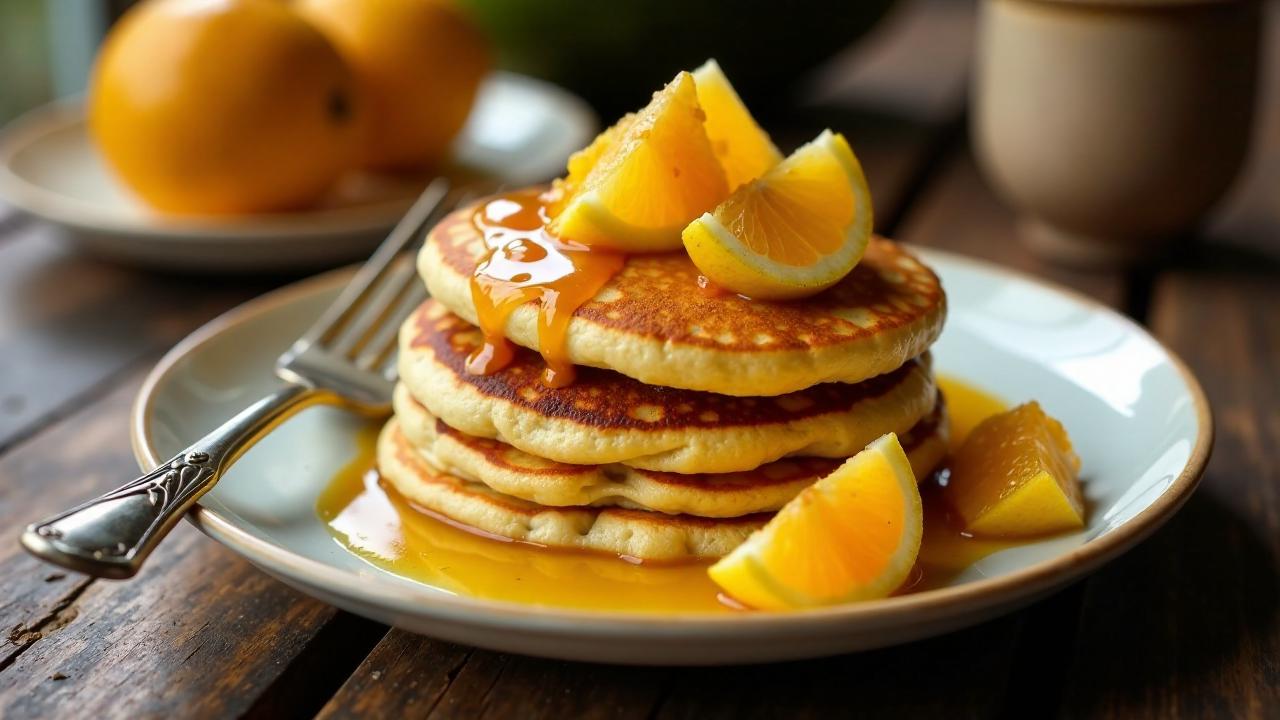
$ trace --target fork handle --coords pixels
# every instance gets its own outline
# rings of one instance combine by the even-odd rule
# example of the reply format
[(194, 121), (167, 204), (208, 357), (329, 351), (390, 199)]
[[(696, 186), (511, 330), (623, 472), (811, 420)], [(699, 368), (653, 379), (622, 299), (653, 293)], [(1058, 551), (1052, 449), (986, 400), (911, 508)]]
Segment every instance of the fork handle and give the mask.
[(297, 411), (327, 399), (327, 394), (300, 384), (286, 384), (262, 398), (154, 470), (110, 492), (27, 527), (21, 537), (22, 546), (42, 560), (78, 572), (98, 577), (121, 579), (133, 576), (156, 545), (164, 538), (181, 517), (221, 476), (223, 472), (257, 441)]

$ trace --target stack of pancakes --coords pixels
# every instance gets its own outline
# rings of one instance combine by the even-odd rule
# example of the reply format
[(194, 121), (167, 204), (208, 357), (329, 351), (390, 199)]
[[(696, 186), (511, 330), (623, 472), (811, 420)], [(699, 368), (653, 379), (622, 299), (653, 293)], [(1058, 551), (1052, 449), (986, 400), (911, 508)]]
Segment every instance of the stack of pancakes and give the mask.
[(487, 376), (467, 373), (466, 358), (483, 343), (469, 283), (487, 248), (469, 209), (452, 214), (431, 232), (419, 258), (419, 270), (432, 296), (400, 330), (400, 383), (394, 397), (395, 415), (379, 437), (378, 464), (384, 479), (420, 509), (495, 536), (553, 547), (605, 552), (645, 561), (712, 559), (728, 553), (805, 487), (885, 433), (897, 432), (919, 478), (932, 470), (946, 452), (946, 421), (927, 350), (943, 328), (946, 298), (934, 273), (896, 244), (874, 237), (860, 264), (835, 287), (803, 301), (771, 303), (700, 291), (696, 269), (684, 253), (630, 257), (621, 272), (571, 317), (564, 349), (578, 368), (576, 381), (560, 389), (542, 384), (538, 301), (519, 306), (506, 322), (506, 337), (519, 347), (510, 366)]

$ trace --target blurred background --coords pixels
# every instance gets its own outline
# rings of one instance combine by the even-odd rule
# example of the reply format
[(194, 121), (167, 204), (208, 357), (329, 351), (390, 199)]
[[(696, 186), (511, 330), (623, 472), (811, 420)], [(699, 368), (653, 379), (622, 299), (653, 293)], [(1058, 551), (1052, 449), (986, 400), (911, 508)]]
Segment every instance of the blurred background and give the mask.
[[(98, 93), (88, 86), (101, 42), (138, 3), (127, 0), (8, 0), (0, 5), (0, 126), (46, 105), (0, 137), (0, 201), (53, 223), (70, 242), (102, 256), (168, 267), (185, 265), (162, 240), (202, 235), (205, 253), (189, 249), (187, 269), (291, 269), (265, 251), (241, 263), (226, 261), (228, 242), (281, 236), (258, 222), (260, 213), (292, 212), (293, 234), (322, 238), (329, 252), (302, 252), (313, 268), (358, 258), (387, 227), (425, 177), (437, 173), (489, 174), (510, 170), (509, 184), (548, 179), (563, 167), (563, 157), (623, 113), (637, 109), (676, 72), (715, 57), (753, 113), (786, 151), (826, 125), (851, 134), (857, 153), (874, 155), (876, 126), (946, 123), (969, 136), (983, 178), (1019, 218), (1018, 237), (1038, 257), (1074, 269), (1141, 265), (1177, 246), (1222, 199), (1243, 167), (1258, 126), (1255, 115), (1265, 3), (1240, 1), (903, 0), (756, 2), (593, 2), (589, 0), (464, 0), (428, 2), (436, 16), (404, 10), (413, 3), (312, 0), (284, 4), (324, 33), (352, 67), (360, 92), (334, 101), (391, 118), (372, 133), (390, 138), (341, 173), (313, 157), (310, 166), (279, 150), (274, 160), (218, 168), (223, 150), (207, 158), (211, 177), (262, 178), (236, 198), (194, 182), (201, 158), (186, 159), (180, 184), (153, 160), (176, 155), (169, 147), (218, 146), (173, 130), (198, 125), (177, 113), (165, 117), (127, 104), (148, 92), (189, 93), (206, 124), (217, 125), (221, 104), (232, 117), (223, 135), (271, 145), (269, 132), (302, 139), (307, 131), (254, 93), (233, 67), (171, 79), (160, 68), (183, 65), (219, 69), (217, 52), (179, 62), (147, 35), (164, 35), (163, 21), (138, 22), (129, 42), (120, 41)], [(290, 45), (248, 40), (242, 29), (219, 37), (223, 52), (261, 59)], [(318, 83), (317, 60), (298, 50), (291, 66)], [(46, 107), (59, 98), (82, 98), (89, 89), (85, 111)], [(317, 157), (340, 143), (322, 132), (309, 141)], [(191, 184), (188, 197), (171, 197), (166, 187)], [(344, 210), (321, 223), (314, 211)], [(356, 99), (370, 88), (387, 97)]]
[[(802, 0), (782, 6), (772, 2), (692, 3), (674, 1), (600, 3), (587, 0), (458, 0), (457, 4), (472, 16), (492, 39), (500, 67), (550, 80), (583, 95), (606, 118), (636, 109), (679, 68), (693, 68), (714, 56), (725, 67), (735, 68), (734, 84), (743, 96), (757, 101), (777, 96), (800, 77), (870, 29), (890, 8), (892, 0), (846, 3), (823, 0)], [(0, 7), (0, 123), (55, 97), (83, 92), (95, 50), (107, 28), (137, 0), (6, 0)]]
[(47, 101), (54, 96), (51, 43), (52, 30), (45, 0), (15, 0), (0, 5), (0, 98), (0, 122), (8, 122), (25, 110)]

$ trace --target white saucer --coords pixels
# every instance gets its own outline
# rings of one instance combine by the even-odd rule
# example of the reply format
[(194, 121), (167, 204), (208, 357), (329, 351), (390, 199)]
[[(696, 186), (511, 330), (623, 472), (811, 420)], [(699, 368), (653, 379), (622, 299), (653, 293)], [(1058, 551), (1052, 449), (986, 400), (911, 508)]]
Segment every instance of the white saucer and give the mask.
[[(273, 271), (328, 267), (367, 256), (426, 184), (426, 179), (362, 176), (346, 179), (319, 208), (310, 211), (229, 218), (164, 216), (147, 209), (110, 175), (88, 137), (82, 106), (70, 100), (33, 110), (0, 131), (0, 200), (57, 226), (68, 239), (100, 255), (157, 266), (202, 271)], [(496, 72), (483, 84), (471, 117), (455, 143), (453, 164), (456, 174), (490, 176), (510, 186), (528, 185), (563, 173), (567, 155), (590, 142), (599, 125), (594, 114), (583, 100), (549, 83), (516, 74)]]
[[(1081, 296), (987, 264), (936, 251), (920, 251), (941, 276), (949, 295), (950, 316), (934, 352), (936, 368), (1015, 402), (1034, 398), (1067, 426), (1082, 459), (1089, 518), (1085, 531), (1004, 550), (979, 560), (943, 588), (889, 599), (795, 613), (748, 613), (719, 616), (588, 612), (480, 600), (435, 590), (375, 568), (338, 545), (315, 514), (316, 495), (356, 451), (355, 431), (363, 422), (336, 410), (321, 407), (303, 412), (246, 454), (190, 517), (199, 528), (266, 571), (306, 593), (356, 613), (415, 632), (492, 649), (575, 660), (655, 664), (739, 663), (814, 657), (899, 643), (971, 625), (1027, 604), (1092, 571), (1132, 547), (1172, 515), (1194, 490), (1207, 460), (1213, 436), (1209, 407), (1197, 382), (1180, 361), (1133, 322)], [(207, 325), (171, 351), (150, 374), (133, 409), (132, 433), (139, 464), (149, 470), (267, 391), (274, 359), (335, 295), (347, 274), (338, 271), (289, 286), (242, 306)]]

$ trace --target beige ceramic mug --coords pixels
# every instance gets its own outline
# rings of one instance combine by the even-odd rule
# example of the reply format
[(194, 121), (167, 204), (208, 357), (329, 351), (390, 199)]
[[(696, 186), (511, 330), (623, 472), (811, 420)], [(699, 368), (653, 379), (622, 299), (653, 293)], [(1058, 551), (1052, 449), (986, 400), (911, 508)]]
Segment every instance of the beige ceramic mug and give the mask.
[(1240, 166), (1247, 147), (1254, 100), (1261, 19), (1261, 5), (1253, 0), (982, 0), (973, 93), (972, 137), (980, 164), (999, 192), (1022, 213), (1025, 238), (1034, 251), (1051, 259), (1078, 265), (1113, 265), (1144, 258), (1191, 227), (1225, 191)]

